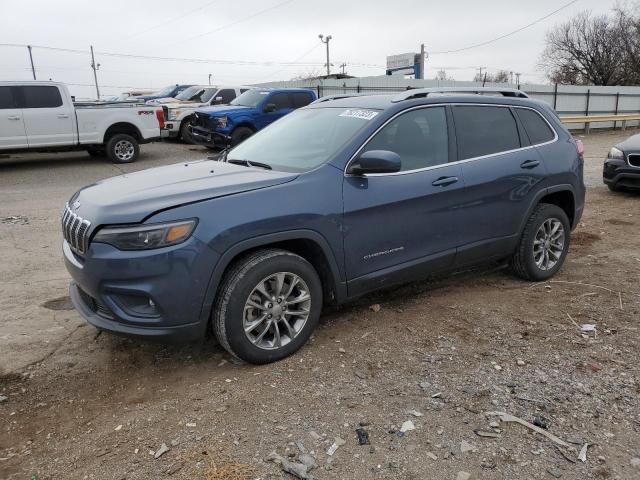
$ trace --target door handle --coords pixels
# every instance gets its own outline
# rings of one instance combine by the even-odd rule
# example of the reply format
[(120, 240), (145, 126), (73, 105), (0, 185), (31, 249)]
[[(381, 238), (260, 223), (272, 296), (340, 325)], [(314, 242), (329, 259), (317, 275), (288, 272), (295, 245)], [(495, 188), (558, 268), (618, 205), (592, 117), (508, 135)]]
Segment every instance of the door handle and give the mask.
[(432, 183), (433, 186), (440, 186), (444, 187), (455, 183), (459, 181), (458, 177), (452, 176), (448, 176), (450, 177), (441, 177), (433, 182)]
[(67, 114), (58, 114), (57, 117), (61, 119), (65, 119), (69, 118), (69, 115)]
[(529, 169), (534, 168), (540, 165), (540, 161), (536, 160), (527, 160), (520, 165), (521, 168), (525, 169)]
[(20, 116), (11, 116), (7, 117), (8, 119), (9, 120), (20, 120)]

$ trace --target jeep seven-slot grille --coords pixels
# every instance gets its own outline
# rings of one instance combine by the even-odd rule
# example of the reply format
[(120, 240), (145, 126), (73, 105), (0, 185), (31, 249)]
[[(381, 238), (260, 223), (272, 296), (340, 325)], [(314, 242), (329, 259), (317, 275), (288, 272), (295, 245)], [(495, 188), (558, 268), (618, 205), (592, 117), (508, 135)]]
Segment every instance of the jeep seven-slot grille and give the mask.
[(78, 253), (84, 254), (87, 243), (87, 234), (90, 226), (90, 222), (82, 218), (73, 212), (72, 211), (67, 203), (62, 216), (62, 229), (64, 238), (69, 244), (72, 249)]

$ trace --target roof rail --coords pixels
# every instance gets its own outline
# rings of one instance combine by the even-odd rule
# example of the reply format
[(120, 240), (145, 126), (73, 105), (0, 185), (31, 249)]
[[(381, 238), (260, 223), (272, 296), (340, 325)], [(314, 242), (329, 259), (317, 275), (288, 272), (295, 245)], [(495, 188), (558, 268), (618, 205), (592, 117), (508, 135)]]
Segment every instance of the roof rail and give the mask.
[(324, 102), (348, 98), (362, 96), (368, 96), (375, 95), (381, 93), (373, 93), (362, 92), (358, 93), (349, 93), (329, 95), (321, 97), (311, 103), (313, 104), (322, 103)]
[(392, 100), (394, 103), (416, 98), (421, 98), (429, 96), (431, 94), (480, 94), (489, 93), (500, 94), (506, 97), (529, 98), (529, 96), (524, 92), (518, 89), (512, 88), (490, 87), (432, 87), (428, 88), (421, 88), (408, 90), (397, 95)]

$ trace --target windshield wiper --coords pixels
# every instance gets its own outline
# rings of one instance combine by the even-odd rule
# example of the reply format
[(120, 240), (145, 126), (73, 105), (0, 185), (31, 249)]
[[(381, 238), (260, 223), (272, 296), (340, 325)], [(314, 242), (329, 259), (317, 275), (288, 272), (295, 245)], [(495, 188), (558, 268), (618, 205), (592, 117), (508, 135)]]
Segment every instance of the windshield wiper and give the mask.
[(244, 165), (250, 167), (256, 167), (265, 169), (270, 170), (273, 168), (269, 165), (264, 163), (240, 159), (226, 159), (226, 162), (229, 163), (240, 165)]

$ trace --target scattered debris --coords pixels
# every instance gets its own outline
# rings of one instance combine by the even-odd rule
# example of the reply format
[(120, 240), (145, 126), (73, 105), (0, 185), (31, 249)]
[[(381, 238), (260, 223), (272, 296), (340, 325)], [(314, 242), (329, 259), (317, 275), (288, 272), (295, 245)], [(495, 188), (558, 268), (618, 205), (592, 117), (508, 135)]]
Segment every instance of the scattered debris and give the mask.
[(467, 453), (472, 451), (475, 450), (475, 446), (465, 440), (462, 440), (460, 446), (460, 450), (462, 454)]
[(439, 458), (435, 454), (431, 452), (427, 452), (426, 455), (428, 457), (433, 460), (437, 460)]
[(402, 425), (399, 432), (403, 434), (409, 431), (415, 430), (415, 426), (411, 420), (406, 420)]
[(600, 363), (594, 362), (589, 364), (588, 365), (589, 367), (595, 374), (604, 368)]
[(526, 365), (526, 362), (524, 360), (520, 359), (518, 359), (517, 362), (516, 362), (518, 366), (522, 366)]
[(543, 429), (547, 430), (549, 426), (549, 421), (544, 417), (540, 415), (536, 415), (533, 421), (533, 425), (534, 425)]
[(411, 410), (408, 412), (407, 413), (415, 417), (422, 417), (424, 414), (416, 410)]
[(168, 446), (164, 443), (161, 444), (161, 445), (155, 453), (154, 456), (155, 460), (159, 458), (170, 450)]
[(117, 426), (113, 429), (116, 431), (120, 431), (123, 427), (123, 425), (121, 424)]
[(8, 401), (8, 397), (5, 395), (0, 395), (0, 403), (4, 403), (4, 402)]
[(186, 427), (191, 428), (192, 428), (196, 427), (196, 423), (186, 423)]
[(471, 478), (471, 474), (467, 472), (463, 471), (460, 471), (457, 473), (456, 480), (468, 480)]
[(495, 370), (500, 371), (502, 370), (502, 366), (501, 366), (497, 364), (496, 364), (493, 366)]
[(501, 434), (492, 431), (488, 431), (479, 429), (475, 429), (474, 432), (477, 435), (481, 437), (490, 438), (500, 438)]
[(315, 458), (311, 455), (306, 453), (299, 455), (298, 459), (301, 463), (307, 467), (308, 471), (311, 470), (316, 467), (316, 462)]
[(442, 392), (438, 392), (433, 394), (432, 393), (431, 398), (441, 398), (442, 394)]
[(585, 443), (582, 447), (578, 455), (578, 460), (583, 461), (581, 462), (586, 462), (587, 458), (587, 451), (589, 446), (591, 446), (591, 444), (587, 443)]
[(580, 328), (582, 333), (596, 332), (596, 324), (582, 324)]
[(636, 457), (635, 457), (630, 460), (630, 465), (636, 468), (640, 468), (640, 458)]
[(308, 474), (308, 467), (302, 463), (292, 462), (274, 452), (272, 452), (267, 459), (268, 460), (280, 465), (283, 471), (292, 475), (302, 480), (311, 480), (314, 478)]
[(371, 311), (376, 312), (376, 313), (380, 311), (381, 309), (381, 308), (380, 304), (374, 304), (369, 307)]
[(29, 221), (28, 217), (21, 215), (14, 215), (6, 217), (0, 219), (1, 224), (2, 223), (9, 224), (20, 224), (24, 225), (29, 224)]
[(327, 451), (327, 455), (331, 456), (336, 452), (338, 448), (346, 443), (342, 438), (338, 437), (336, 437), (333, 444), (331, 445)]
[(555, 468), (548, 468), (547, 471), (549, 474), (555, 478), (559, 478), (562, 476), (562, 472), (559, 469)]
[(502, 422), (513, 422), (518, 423), (546, 437), (559, 445), (567, 448), (571, 448), (570, 445), (556, 436), (543, 429), (512, 415), (502, 412), (487, 412), (487, 415), (499, 416)]
[(367, 431), (363, 428), (361, 427), (356, 429), (356, 433), (358, 438), (359, 445), (369, 445), (370, 443), (369, 439), (369, 435)]

